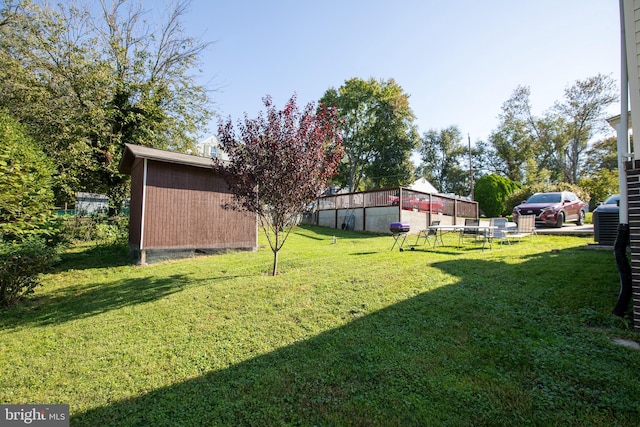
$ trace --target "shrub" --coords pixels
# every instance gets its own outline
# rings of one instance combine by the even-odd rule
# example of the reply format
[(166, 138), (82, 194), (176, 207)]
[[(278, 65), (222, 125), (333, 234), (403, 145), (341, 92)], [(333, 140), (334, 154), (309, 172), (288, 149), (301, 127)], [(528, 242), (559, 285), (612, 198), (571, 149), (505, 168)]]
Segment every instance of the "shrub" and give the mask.
[(108, 217), (105, 215), (93, 215), (88, 217), (75, 216), (66, 218), (65, 223), (65, 233), (71, 240), (84, 241), (94, 241), (100, 244), (126, 243), (128, 239), (128, 216), (124, 215), (120, 215), (112, 217)]
[(40, 284), (39, 280), (41, 273), (49, 269), (58, 258), (56, 249), (47, 244), (46, 238), (31, 236), (22, 241), (0, 241), (0, 308), (5, 308), (13, 305), (23, 297), (33, 292), (34, 288)]
[(100, 222), (96, 225), (95, 234), (95, 240), (107, 244), (126, 242), (128, 238), (128, 222), (126, 217), (112, 217), (106, 221)]
[(494, 174), (483, 175), (477, 182), (474, 191), (474, 199), (479, 202), (479, 207), (487, 217), (495, 217), (510, 213), (507, 209), (505, 202), (510, 194), (519, 189), (520, 184), (498, 175)]
[(32, 236), (40, 236), (45, 238), (50, 246), (56, 245), (60, 239), (60, 224), (53, 210), (53, 192), (51, 188), (51, 178), (53, 169), (46, 156), (27, 135), (22, 126), (0, 109), (0, 239), (7, 241), (19, 241)]
[(5, 112), (0, 109), (0, 308), (11, 306), (38, 286), (40, 274), (46, 271), (57, 259), (57, 247), (62, 241), (62, 223), (53, 210), (53, 193), (51, 189), (51, 177), (53, 169), (46, 156), (27, 135), (22, 126), (14, 120)]

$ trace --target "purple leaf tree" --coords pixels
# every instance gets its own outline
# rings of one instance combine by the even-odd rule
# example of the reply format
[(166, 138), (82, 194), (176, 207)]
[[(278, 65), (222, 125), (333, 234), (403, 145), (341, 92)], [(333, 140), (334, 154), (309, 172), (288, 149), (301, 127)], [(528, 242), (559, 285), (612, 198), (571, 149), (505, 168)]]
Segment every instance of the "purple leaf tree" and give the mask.
[(297, 225), (302, 214), (321, 193), (335, 174), (342, 155), (342, 135), (335, 109), (321, 106), (316, 110), (314, 103), (309, 103), (301, 112), (296, 103), (297, 96), (293, 95), (282, 110), (277, 110), (269, 95), (262, 99), (266, 108), (266, 117), (261, 111), (256, 119), (249, 119), (245, 113), (244, 122), (238, 124), (238, 133), (234, 130), (231, 118), (220, 122), (218, 131), (221, 147), (229, 156), (229, 162), (215, 160), (216, 170), (224, 176), (234, 197), (234, 202), (226, 206), (231, 209), (248, 211), (256, 214), (274, 255), (273, 275), (277, 275), (278, 253), (284, 244), (292, 228)]

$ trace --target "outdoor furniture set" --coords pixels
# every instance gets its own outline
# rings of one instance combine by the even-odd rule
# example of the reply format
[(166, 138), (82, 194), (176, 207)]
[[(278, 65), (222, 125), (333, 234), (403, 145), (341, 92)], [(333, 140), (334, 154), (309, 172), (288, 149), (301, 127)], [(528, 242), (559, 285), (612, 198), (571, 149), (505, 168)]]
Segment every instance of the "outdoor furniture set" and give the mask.
[[(464, 225), (441, 225), (439, 221), (433, 221), (429, 227), (419, 231), (415, 244), (409, 246), (411, 250), (422, 244), (427, 244), (433, 248), (439, 244), (444, 245), (444, 241), (442, 237), (444, 233), (455, 232), (459, 233), (458, 247), (462, 247), (465, 239), (481, 240), (483, 251), (487, 246), (491, 249), (493, 241), (497, 241), (501, 244), (505, 242), (510, 245), (513, 240), (520, 240), (525, 237), (536, 234), (534, 215), (526, 215), (520, 217), (516, 227), (509, 226), (506, 218), (491, 218), (488, 225), (480, 223), (478, 219), (466, 219)], [(410, 227), (409, 223), (392, 223), (390, 229), (394, 238), (394, 243), (391, 250), (397, 245), (400, 251), (404, 251)]]

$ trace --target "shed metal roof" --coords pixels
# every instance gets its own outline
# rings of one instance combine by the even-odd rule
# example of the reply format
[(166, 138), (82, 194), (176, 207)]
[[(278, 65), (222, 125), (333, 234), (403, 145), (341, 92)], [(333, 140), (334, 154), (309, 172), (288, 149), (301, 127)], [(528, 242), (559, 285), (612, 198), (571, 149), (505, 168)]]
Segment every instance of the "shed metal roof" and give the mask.
[(125, 149), (121, 160), (119, 164), (119, 170), (121, 173), (130, 174), (133, 163), (136, 158), (140, 158), (159, 161), (193, 166), (197, 167), (210, 168), (214, 167), (212, 158), (191, 155), (187, 154), (174, 152), (136, 145), (129, 144), (125, 144)]

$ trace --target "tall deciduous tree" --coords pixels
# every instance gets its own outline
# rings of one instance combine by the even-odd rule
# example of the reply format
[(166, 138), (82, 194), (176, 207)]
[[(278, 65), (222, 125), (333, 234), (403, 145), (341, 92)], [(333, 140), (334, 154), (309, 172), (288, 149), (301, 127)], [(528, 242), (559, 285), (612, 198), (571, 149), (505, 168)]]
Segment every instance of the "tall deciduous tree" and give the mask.
[(125, 197), (128, 179), (117, 172), (117, 164), (124, 142), (183, 151), (192, 147), (199, 128), (207, 123), (210, 117), (208, 93), (189, 73), (208, 44), (185, 35), (181, 20), (188, 8), (188, 1), (178, 1), (168, 11), (162, 24), (154, 28), (143, 19), (146, 11), (126, 0), (101, 0), (99, 5), (88, 2), (84, 5), (74, 2), (58, 3), (5, 0), (0, 9), (0, 77), (0, 105), (8, 109), (28, 127), (28, 131), (54, 161), (57, 169), (55, 187), (58, 203), (72, 200), (76, 191), (107, 192), (116, 203)]
[(290, 232), (310, 203), (320, 195), (336, 172), (342, 153), (342, 138), (335, 109), (328, 109), (322, 106), (314, 113), (315, 106), (310, 102), (302, 112), (297, 106), (295, 94), (287, 103), (283, 110), (277, 110), (269, 96), (262, 99), (267, 110), (265, 118), (261, 112), (256, 119), (244, 118), (244, 123), (239, 123), (239, 135), (235, 132), (230, 118), (219, 125), (219, 136), (221, 147), (230, 157), (228, 164), (218, 160), (216, 169), (224, 174), (236, 201), (229, 208), (256, 213), (274, 254), (273, 275), (277, 275), (278, 255)]
[(604, 117), (607, 108), (618, 99), (615, 83), (611, 77), (599, 74), (584, 80), (579, 80), (565, 90), (563, 101), (556, 102), (552, 109), (540, 116), (534, 116), (529, 99), (530, 92), (528, 87), (518, 87), (503, 105), (498, 128), (489, 137), (490, 156), (492, 169), (516, 181), (532, 184), (536, 176), (547, 176), (551, 181), (575, 184), (585, 171), (587, 152), (591, 139), (606, 128)]
[(462, 142), (461, 132), (457, 126), (451, 126), (447, 129), (438, 130), (432, 129), (424, 133), (419, 150), (422, 162), (421, 168), (424, 176), (443, 193), (469, 194), (470, 190), (469, 181), (469, 171), (461, 167), (468, 150)]
[(329, 88), (319, 102), (324, 105), (335, 106), (343, 121), (345, 154), (335, 181), (353, 191), (360, 189), (402, 185), (413, 181), (413, 165), (410, 159), (411, 153), (418, 146), (419, 136), (414, 123), (415, 117), (409, 105), (409, 97), (393, 79), (387, 81), (371, 79), (367, 80), (355, 78), (347, 80), (339, 89)]
[(497, 128), (489, 135), (489, 143), (492, 148), (491, 163), (492, 169), (513, 181), (524, 182), (527, 161), (534, 155), (538, 131), (538, 126), (532, 114), (529, 98), (530, 92), (528, 87), (519, 86), (502, 106), (502, 111), (498, 118), (500, 122)]
[(556, 140), (562, 136), (562, 122), (556, 118), (544, 117), (538, 117), (533, 114), (530, 98), (530, 87), (518, 86), (512, 93), (509, 99), (503, 103), (498, 127), (492, 131), (485, 146), (486, 150), (485, 157), (488, 169), (517, 182), (524, 183), (536, 182), (540, 177), (547, 177), (559, 180), (563, 178), (559, 172), (554, 160), (550, 140)]
[(565, 121), (564, 137), (555, 143), (553, 149), (557, 162), (563, 173), (567, 182), (575, 184), (580, 176), (586, 150), (591, 139), (607, 125), (603, 119), (604, 114), (609, 106), (618, 101), (618, 93), (615, 82), (610, 76), (600, 74), (583, 80), (579, 80), (565, 90), (563, 101), (555, 104), (553, 108), (554, 112)]
[(594, 142), (588, 150), (586, 154), (587, 158), (585, 165), (584, 171), (587, 176), (594, 175), (599, 171), (604, 169), (611, 170), (617, 170), (618, 166), (617, 147), (617, 137), (610, 137)]

